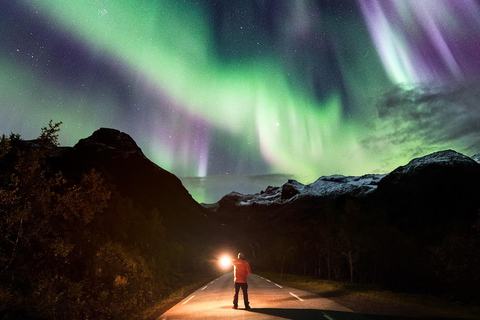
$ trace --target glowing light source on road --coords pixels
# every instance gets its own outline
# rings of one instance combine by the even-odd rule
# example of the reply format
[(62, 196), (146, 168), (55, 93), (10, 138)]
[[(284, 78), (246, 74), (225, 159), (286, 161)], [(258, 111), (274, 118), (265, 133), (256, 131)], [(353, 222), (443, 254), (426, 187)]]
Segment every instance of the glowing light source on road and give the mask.
[(232, 265), (232, 261), (231, 258), (225, 255), (226, 256), (222, 256), (220, 260), (220, 264), (223, 268), (227, 268), (231, 266)]

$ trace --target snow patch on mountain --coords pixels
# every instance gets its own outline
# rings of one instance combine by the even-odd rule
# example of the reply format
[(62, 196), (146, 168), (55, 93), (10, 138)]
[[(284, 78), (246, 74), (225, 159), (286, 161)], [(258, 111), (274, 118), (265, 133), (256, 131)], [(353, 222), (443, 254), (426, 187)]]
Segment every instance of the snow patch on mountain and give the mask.
[(479, 164), (471, 158), (464, 155), (453, 150), (444, 150), (411, 160), (407, 165), (399, 167), (386, 176), (388, 177), (382, 182), (384, 182), (387, 180), (398, 179), (402, 177), (406, 177), (421, 171), (425, 168), (434, 166), (441, 167), (464, 167), (475, 166)]
[(262, 205), (282, 204), (294, 201), (303, 197), (309, 197), (332, 198), (343, 195), (362, 197), (370, 193), (375, 190), (379, 182), (386, 174), (369, 174), (360, 177), (356, 176), (351, 176), (335, 175), (322, 177), (310, 184), (306, 185), (294, 180), (290, 180), (281, 187), (269, 187), (260, 193), (247, 195), (242, 195), (238, 193), (232, 193), (227, 196), (230, 198), (236, 198), (238, 206), (249, 206), (253, 204)]
[(478, 163), (480, 164), (480, 153), (476, 154), (470, 158), (472, 159)]
[(364, 196), (370, 193), (376, 189), (379, 181), (386, 175), (384, 174), (370, 174), (359, 177), (357, 176), (351, 176), (335, 175), (322, 177), (310, 185), (305, 186), (303, 193), (304, 195), (308, 195), (324, 197), (329, 197), (342, 195), (357, 196)]

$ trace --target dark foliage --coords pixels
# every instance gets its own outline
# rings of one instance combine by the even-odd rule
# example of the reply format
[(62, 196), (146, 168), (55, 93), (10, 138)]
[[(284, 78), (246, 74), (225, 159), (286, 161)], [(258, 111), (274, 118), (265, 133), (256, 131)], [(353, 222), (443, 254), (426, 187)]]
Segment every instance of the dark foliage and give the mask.
[[(77, 149), (57, 147), (59, 124), (49, 123), (36, 141), (24, 141), (18, 135), (2, 136), (0, 143), (0, 318), (15, 319), (143, 319), (145, 310), (167, 296), (175, 289), (188, 284), (192, 279), (185, 274), (199, 273), (202, 277), (209, 270), (207, 262), (197, 256), (198, 252), (209, 256), (211, 250), (208, 241), (198, 241), (198, 236), (211, 230), (197, 231), (208, 224), (199, 222), (200, 211), (187, 200), (176, 209), (173, 204), (188, 193), (177, 190), (182, 186), (172, 176), (154, 165), (143, 157), (133, 141), (121, 141), (129, 137), (118, 132), (97, 132), (111, 140), (102, 145), (102, 139), (91, 139), (90, 144), (99, 154), (88, 153), (88, 144), (83, 142)], [(156, 181), (149, 170), (158, 171), (168, 179)], [(136, 150), (132, 158), (121, 150)], [(193, 228), (190, 217), (199, 228)], [(173, 194), (160, 194), (163, 189)], [(182, 210), (181, 216), (177, 216), (178, 210)]]

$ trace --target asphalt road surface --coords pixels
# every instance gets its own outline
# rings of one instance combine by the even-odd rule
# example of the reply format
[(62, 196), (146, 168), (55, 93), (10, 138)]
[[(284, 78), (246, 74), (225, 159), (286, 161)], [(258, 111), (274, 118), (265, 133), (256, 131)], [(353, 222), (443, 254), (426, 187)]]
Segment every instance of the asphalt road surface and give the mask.
[(333, 301), (305, 291), (282, 286), (260, 276), (253, 274), (248, 277), (248, 289), (251, 311), (244, 310), (243, 295), (240, 289), (238, 309), (233, 309), (233, 273), (231, 272), (220, 277), (194, 292), (179, 303), (160, 316), (157, 320), (192, 319), (237, 319), (260, 320), (272, 319), (325, 320), (369, 320), (366, 316), (354, 313), (349, 309)]

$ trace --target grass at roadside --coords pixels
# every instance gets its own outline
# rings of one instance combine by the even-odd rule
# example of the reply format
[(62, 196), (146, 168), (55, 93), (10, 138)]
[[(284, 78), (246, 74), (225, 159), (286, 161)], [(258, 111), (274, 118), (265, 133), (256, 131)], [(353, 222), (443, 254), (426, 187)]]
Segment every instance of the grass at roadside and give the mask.
[(157, 318), (179, 302), (202, 286), (215, 279), (220, 275), (216, 274), (212, 274), (212, 275), (204, 277), (195, 281), (190, 284), (183, 287), (179, 288), (173, 292), (165, 299), (161, 300), (158, 304), (144, 312), (144, 320), (153, 320)]
[(381, 289), (377, 286), (369, 285), (352, 284), (347, 282), (330, 281), (303, 276), (293, 275), (284, 275), (281, 279), (279, 273), (259, 273), (263, 276), (277, 283), (315, 293), (339, 303), (359, 313), (368, 314), (410, 317), (437, 317), (459, 319), (480, 319), (480, 307), (467, 306), (426, 295), (400, 293)]

